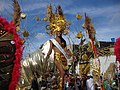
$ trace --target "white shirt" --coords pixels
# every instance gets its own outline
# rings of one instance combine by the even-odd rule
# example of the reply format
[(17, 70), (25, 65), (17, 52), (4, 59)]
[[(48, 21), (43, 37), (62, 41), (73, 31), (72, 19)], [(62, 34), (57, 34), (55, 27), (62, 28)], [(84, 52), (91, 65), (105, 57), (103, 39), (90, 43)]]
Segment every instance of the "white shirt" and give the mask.
[(87, 90), (95, 90), (94, 83), (93, 82), (93, 78), (91, 78), (86, 81)]

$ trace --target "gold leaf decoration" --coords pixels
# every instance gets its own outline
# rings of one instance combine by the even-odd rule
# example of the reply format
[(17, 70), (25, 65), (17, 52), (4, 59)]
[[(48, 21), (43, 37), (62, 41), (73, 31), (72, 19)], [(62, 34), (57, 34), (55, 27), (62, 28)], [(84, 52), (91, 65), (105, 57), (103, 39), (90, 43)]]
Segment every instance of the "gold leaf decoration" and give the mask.
[(35, 21), (39, 21), (40, 20), (39, 17), (34, 18), (37, 20)]
[(82, 38), (83, 34), (80, 32), (78, 32), (76, 36), (78, 39)]
[(29, 32), (26, 30), (24, 30), (23, 35), (24, 37), (28, 37), (29, 36)]
[(77, 20), (81, 20), (82, 18), (83, 17), (79, 14), (76, 15)]

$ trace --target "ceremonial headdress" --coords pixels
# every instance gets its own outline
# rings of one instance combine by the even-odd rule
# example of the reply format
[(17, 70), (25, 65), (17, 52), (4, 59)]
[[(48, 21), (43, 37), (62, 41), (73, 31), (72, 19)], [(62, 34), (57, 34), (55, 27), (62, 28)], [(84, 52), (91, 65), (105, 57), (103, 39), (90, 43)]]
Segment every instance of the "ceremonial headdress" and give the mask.
[[(48, 25), (46, 27), (47, 32), (51, 35), (54, 35), (56, 31), (60, 31), (64, 34), (67, 34), (69, 30), (68, 30), (70, 23), (66, 20), (64, 16), (60, 5), (58, 5), (58, 6), (55, 13), (52, 12), (52, 6), (50, 5), (48, 5), (47, 10), (47, 20), (48, 18), (47, 22), (48, 20)], [(49, 33), (48, 31), (49, 29)]]

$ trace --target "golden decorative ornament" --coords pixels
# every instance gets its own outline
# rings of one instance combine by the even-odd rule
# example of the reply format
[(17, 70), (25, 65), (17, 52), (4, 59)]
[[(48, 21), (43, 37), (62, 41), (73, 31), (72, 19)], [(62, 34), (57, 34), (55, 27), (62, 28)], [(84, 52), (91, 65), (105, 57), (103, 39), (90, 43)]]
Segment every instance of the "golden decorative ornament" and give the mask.
[(12, 14), (13, 21), (16, 27), (19, 26), (20, 26), (20, 19), (21, 15), (20, 17), (21, 11), (21, 10), (20, 6), (18, 2), (18, 0), (12, 0), (13, 2), (13, 16)]
[(0, 38), (5, 35), (6, 35), (7, 32), (4, 30), (0, 29)]
[(76, 15), (77, 20), (81, 20), (82, 18), (83, 17), (79, 14)]
[(85, 28), (83, 28), (87, 30), (86, 31), (89, 36), (89, 38), (92, 38), (90, 39), (95, 40), (95, 36), (96, 32), (94, 28), (94, 26), (90, 17), (85, 15)]
[(71, 22), (67, 22), (69, 26), (70, 24), (71, 26)]
[(88, 47), (87, 50), (88, 52), (92, 52), (93, 51), (91, 47)]
[(26, 18), (26, 14), (25, 13), (21, 13), (21, 15), (20, 15), (22, 19), (25, 19)]
[(23, 33), (24, 38), (25, 37), (28, 37), (29, 35), (29, 33), (26, 29)]
[(60, 5), (59, 4), (57, 10), (54, 14), (52, 11), (52, 7), (50, 4), (47, 9), (47, 17), (49, 25), (49, 29), (48, 27), (47, 29), (51, 30), (49, 31), (51, 35), (53, 35), (57, 32), (55, 31), (60, 31), (64, 34), (67, 34), (65, 30), (69, 28), (68, 27), (71, 23), (67, 21), (66, 20), (64, 16)]
[(43, 18), (44, 21), (48, 21), (47, 20), (46, 16), (45, 18)]
[(70, 30), (64, 30), (64, 34), (63, 32), (64, 35), (68, 35), (69, 31)]
[(26, 42), (24, 41), (26, 40), (22, 39), (22, 43)]
[(85, 24), (86, 23), (82, 24), (82, 28), (86, 29), (85, 28)]
[(37, 17), (35, 18), (37, 22), (38, 21), (41, 20)]
[(100, 69), (94, 69), (93, 71), (93, 75), (100, 76)]
[(20, 30), (20, 26), (17, 26), (16, 29), (16, 31), (19, 31)]
[(82, 55), (82, 60), (88, 60), (88, 58), (87, 54), (83, 54), (85, 55)]
[(78, 32), (76, 36), (78, 39), (82, 38), (83, 34), (80, 32)]

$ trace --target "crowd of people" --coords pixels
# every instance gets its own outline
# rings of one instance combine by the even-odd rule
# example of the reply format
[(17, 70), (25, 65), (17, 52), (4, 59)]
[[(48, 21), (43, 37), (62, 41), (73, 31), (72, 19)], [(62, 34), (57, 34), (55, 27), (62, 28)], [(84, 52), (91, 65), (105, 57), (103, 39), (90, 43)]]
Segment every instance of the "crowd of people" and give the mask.
[[(120, 90), (118, 89), (119, 85), (118, 82), (118, 78), (116, 77), (117, 78), (113, 78), (113, 80), (107, 80), (109, 79), (102, 80), (104, 79), (100, 78), (100, 84), (96, 83), (94, 83), (93, 76), (91, 75), (87, 75), (83, 74), (81, 77), (78, 75), (67, 74), (69, 73), (65, 74), (64, 81), (63, 90)], [(52, 72), (50, 73), (49, 73), (40, 79), (41, 78), (37, 78), (36, 74), (33, 75), (33, 79), (31, 83), (31, 90), (60, 90), (58, 89), (59, 87), (58, 88), (59, 81), (59, 77), (60, 79), (59, 75), (56, 74)]]

